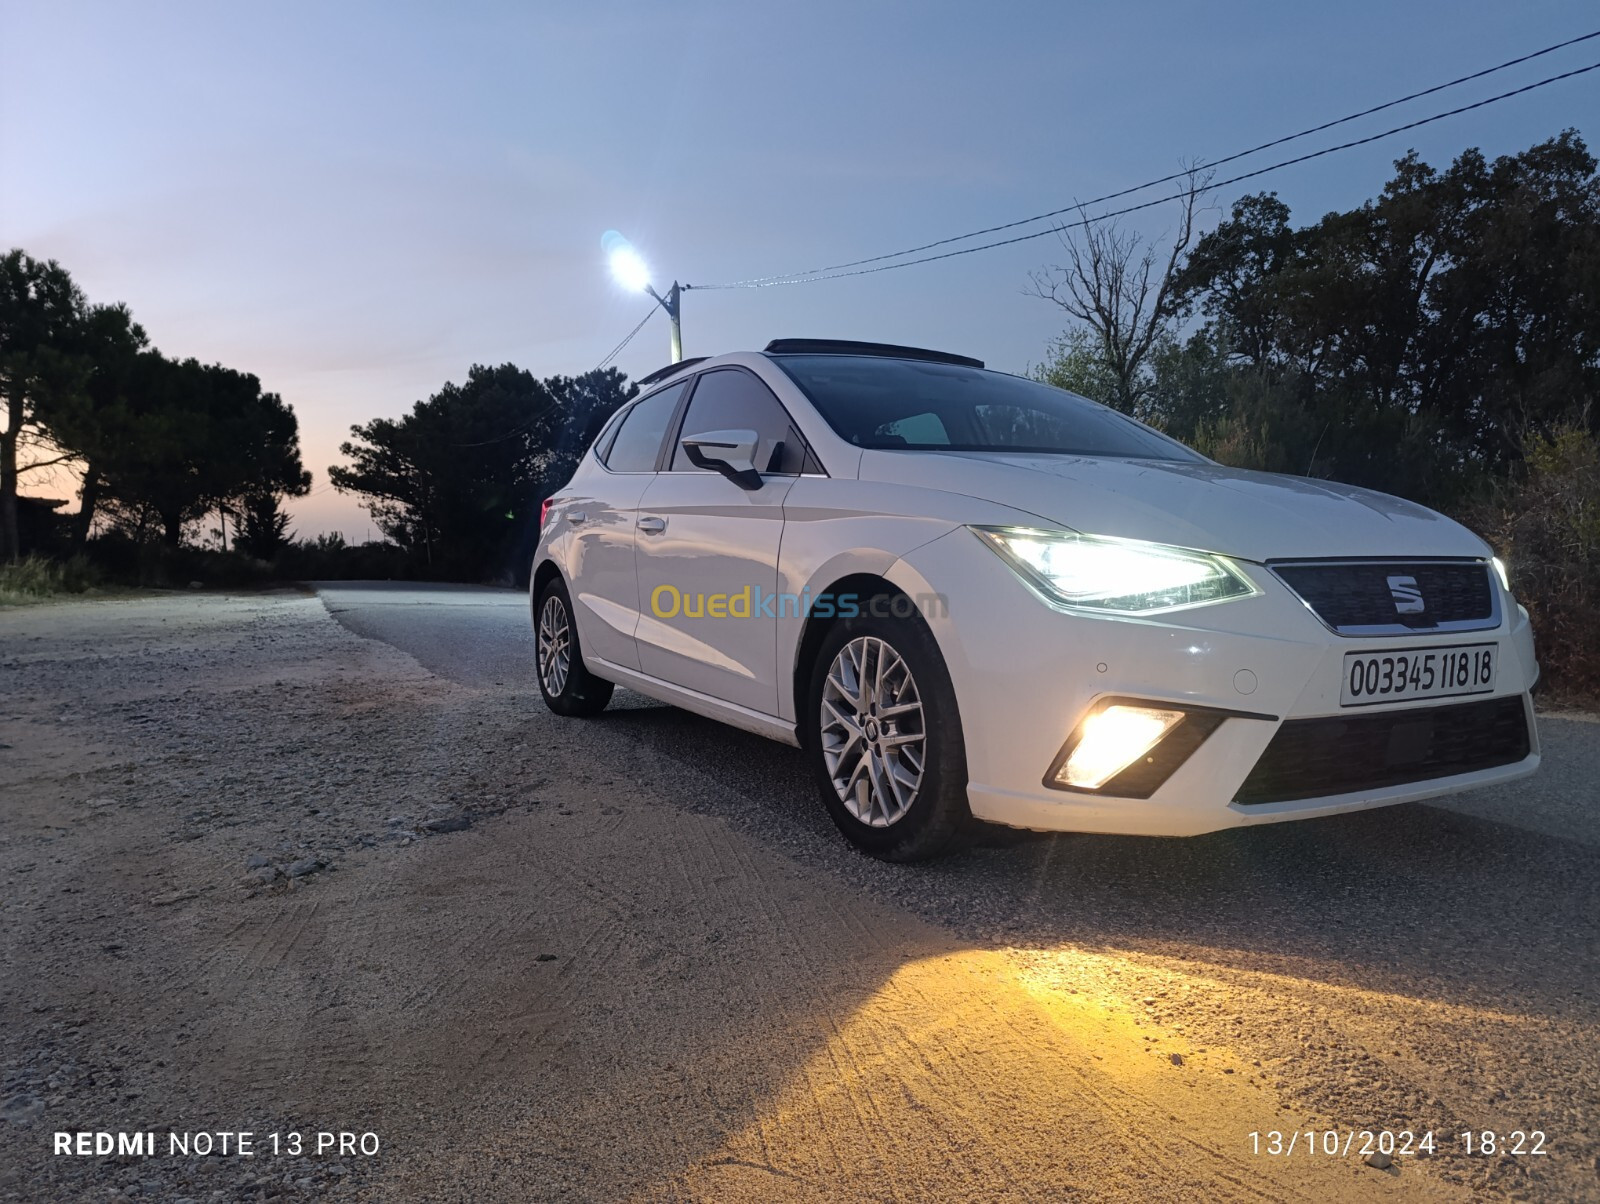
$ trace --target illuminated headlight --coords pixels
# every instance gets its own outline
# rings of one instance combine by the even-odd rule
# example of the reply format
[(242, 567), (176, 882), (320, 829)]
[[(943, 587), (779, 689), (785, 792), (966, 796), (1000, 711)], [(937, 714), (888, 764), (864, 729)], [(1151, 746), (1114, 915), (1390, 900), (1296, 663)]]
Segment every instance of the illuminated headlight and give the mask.
[(1077, 743), (1055, 774), (1056, 783), (1088, 791), (1097, 789), (1146, 754), (1185, 717), (1183, 711), (1117, 704), (1099, 711), (1084, 721)]
[(1492, 558), (1492, 563), (1498, 577), (1506, 593), (1511, 594), (1508, 569), (1502, 560), (1497, 556)]
[(1218, 555), (1138, 541), (1021, 528), (973, 527), (1019, 574), (1049, 598), (1065, 606), (1106, 613), (1134, 615), (1173, 610), (1251, 596), (1260, 591), (1227, 559)]

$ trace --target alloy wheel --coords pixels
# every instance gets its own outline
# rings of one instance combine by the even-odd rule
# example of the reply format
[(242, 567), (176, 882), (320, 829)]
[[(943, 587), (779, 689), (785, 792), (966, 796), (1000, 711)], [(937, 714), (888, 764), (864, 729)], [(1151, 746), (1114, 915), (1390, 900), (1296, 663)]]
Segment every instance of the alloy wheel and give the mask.
[(822, 687), (820, 737), (827, 771), (842, 804), (855, 819), (873, 828), (887, 828), (903, 818), (916, 800), (925, 767), (926, 733), (922, 703), (911, 669), (893, 647), (880, 637), (862, 636), (844, 645), (835, 657)]
[(537, 635), (537, 651), (540, 680), (547, 694), (558, 698), (566, 687), (570, 670), (571, 644), (569, 623), (566, 610), (561, 598), (552, 594), (547, 597), (541, 609)]

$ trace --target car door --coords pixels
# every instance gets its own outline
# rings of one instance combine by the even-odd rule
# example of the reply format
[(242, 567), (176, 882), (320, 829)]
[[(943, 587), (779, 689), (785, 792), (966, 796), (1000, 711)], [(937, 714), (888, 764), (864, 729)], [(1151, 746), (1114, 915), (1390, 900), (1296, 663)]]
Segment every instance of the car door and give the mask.
[(634, 633), (639, 619), (640, 595), (635, 559), (636, 523), (639, 502), (656, 473), (665, 437), (688, 385), (680, 382), (640, 399), (623, 417), (608, 445), (599, 448), (599, 466), (584, 475), (583, 489), (565, 505), (557, 521), (568, 524), (573, 536), (569, 564), (575, 616), (585, 655), (631, 669), (640, 668)]
[[(641, 671), (658, 678), (770, 716), (777, 713), (776, 613), (775, 595), (785, 496), (808, 461), (809, 451), (779, 400), (754, 374), (739, 368), (719, 368), (698, 376), (665, 469), (652, 480), (639, 505), (637, 549), (641, 614), (636, 632)], [(691, 465), (681, 443), (683, 437), (725, 430), (754, 430), (759, 436), (756, 465), (762, 471), (759, 489), (746, 489), (715, 470)]]

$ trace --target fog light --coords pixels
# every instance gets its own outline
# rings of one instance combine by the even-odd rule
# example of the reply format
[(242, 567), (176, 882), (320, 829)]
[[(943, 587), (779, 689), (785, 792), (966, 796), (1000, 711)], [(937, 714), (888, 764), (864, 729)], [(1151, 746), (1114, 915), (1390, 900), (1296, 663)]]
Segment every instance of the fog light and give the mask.
[(1147, 753), (1184, 719), (1184, 711), (1115, 704), (1092, 715), (1083, 723), (1079, 740), (1054, 777), (1058, 783), (1080, 789), (1097, 789)]

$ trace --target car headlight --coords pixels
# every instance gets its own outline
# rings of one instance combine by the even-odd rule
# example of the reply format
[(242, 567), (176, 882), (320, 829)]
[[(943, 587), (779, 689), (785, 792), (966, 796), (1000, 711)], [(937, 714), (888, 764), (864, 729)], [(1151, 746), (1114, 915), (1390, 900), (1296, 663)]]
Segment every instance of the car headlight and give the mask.
[(1068, 607), (1103, 613), (1139, 615), (1191, 607), (1251, 596), (1261, 592), (1227, 558), (1218, 555), (1140, 541), (1023, 528), (976, 526), (970, 528), (988, 543), (1016, 572), (1052, 601)]
[(1506, 593), (1512, 594), (1507, 566), (1497, 555), (1491, 558), (1493, 567)]

